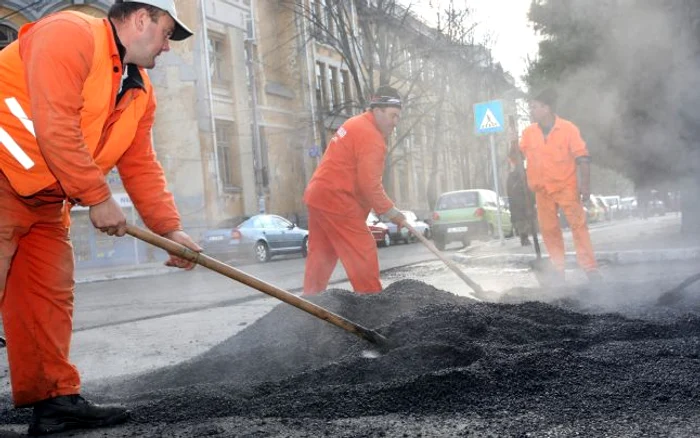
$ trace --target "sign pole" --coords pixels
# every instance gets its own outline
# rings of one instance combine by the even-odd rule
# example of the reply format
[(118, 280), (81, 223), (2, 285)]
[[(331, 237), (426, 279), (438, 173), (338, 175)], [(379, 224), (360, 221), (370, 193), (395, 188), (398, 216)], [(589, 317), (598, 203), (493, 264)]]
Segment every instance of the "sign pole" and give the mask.
[(490, 145), (492, 160), (493, 171), (494, 181), (494, 186), (497, 197), (496, 201), (497, 203), (497, 220), (499, 240), (501, 245), (505, 245), (502, 224), (502, 214), (501, 199), (499, 185), (499, 177), (498, 166), (497, 151), (495, 145), (494, 134), (489, 135), (490, 139)]
[(501, 246), (505, 244), (502, 226), (502, 210), (499, 184), (498, 161), (496, 148), (494, 134), (504, 131), (505, 120), (502, 102), (497, 99), (492, 101), (482, 102), (474, 105), (474, 117), (475, 133), (478, 135), (489, 135), (494, 181), (494, 188), (496, 193), (497, 217), (498, 234)]

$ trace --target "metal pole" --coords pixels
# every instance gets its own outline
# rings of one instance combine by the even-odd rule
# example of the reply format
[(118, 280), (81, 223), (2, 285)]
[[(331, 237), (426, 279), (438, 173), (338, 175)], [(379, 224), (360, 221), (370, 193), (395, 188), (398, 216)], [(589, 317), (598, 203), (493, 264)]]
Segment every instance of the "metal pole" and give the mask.
[(501, 245), (505, 245), (502, 226), (500, 194), (499, 184), (498, 161), (496, 155), (496, 151), (494, 134), (489, 135), (490, 139), (490, 145), (492, 160), (494, 183), (495, 191), (497, 195), (497, 218), (498, 232), (499, 238)]
[[(205, 68), (207, 101), (208, 105), (208, 120), (211, 132), (210, 137), (212, 144), (215, 172), (214, 171), (217, 197), (222, 194), (222, 182), (220, 172), (218, 151), (216, 133), (216, 128), (214, 114), (213, 91), (211, 72), (211, 68), (209, 52), (209, 46), (207, 20), (205, 0), (201, 0), (199, 5), (201, 14), (203, 56), (204, 60)], [(230, 163), (224, 163), (228, 166)]]
[[(256, 80), (254, 60), (254, 53), (255, 35), (248, 35), (245, 41), (245, 48), (247, 55), (246, 62), (250, 84), (250, 89), (252, 112), (252, 134), (254, 158), (254, 164), (256, 179), (256, 190), (258, 209), (258, 213), (266, 213), (265, 197), (264, 190), (264, 170), (262, 160), (262, 151), (260, 133), (260, 127), (258, 113), (257, 85)], [(255, 15), (254, 9), (255, 4), (251, 1), (251, 29), (255, 29), (254, 25)]]

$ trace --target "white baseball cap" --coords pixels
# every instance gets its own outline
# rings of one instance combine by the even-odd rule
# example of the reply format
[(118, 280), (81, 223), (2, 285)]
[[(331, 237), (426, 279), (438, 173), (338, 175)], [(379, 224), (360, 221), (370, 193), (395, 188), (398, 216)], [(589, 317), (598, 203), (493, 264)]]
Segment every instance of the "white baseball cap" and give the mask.
[(168, 13), (175, 22), (175, 28), (169, 40), (178, 41), (183, 40), (193, 35), (193, 32), (178, 18), (174, 0), (121, 0), (122, 3), (139, 3), (156, 7)]

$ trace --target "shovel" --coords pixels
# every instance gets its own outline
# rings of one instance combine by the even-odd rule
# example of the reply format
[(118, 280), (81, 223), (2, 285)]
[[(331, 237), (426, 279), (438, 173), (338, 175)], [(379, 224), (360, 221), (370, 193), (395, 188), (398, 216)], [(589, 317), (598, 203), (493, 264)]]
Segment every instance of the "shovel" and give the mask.
[[(534, 211), (531, 211), (531, 219), (530, 223), (532, 231), (534, 248), (536, 253), (536, 260), (532, 261), (528, 263), (536, 278), (540, 286), (550, 286), (556, 284), (556, 280), (560, 279), (560, 275), (554, 268), (549, 259), (543, 259), (538, 236), (539, 229), (537, 219)], [(535, 203), (532, 192), (528, 188), (527, 178), (524, 169), (520, 173), (522, 176), (522, 185), (525, 197), (528, 201), (530, 209), (534, 209)]]
[(387, 338), (375, 331), (348, 320), (317, 305), (275, 286), (204, 254), (196, 252), (178, 243), (136, 226), (128, 224), (126, 232), (133, 237), (153, 245), (177, 256), (205, 267), (282, 301), (336, 326), (373, 344), (385, 351), (389, 349), (391, 345)]
[(674, 288), (662, 294), (657, 300), (657, 305), (666, 306), (674, 305), (680, 301), (685, 297), (684, 289), (688, 286), (697, 281), (700, 280), (700, 273), (693, 275), (685, 280), (680, 284)]
[[(418, 231), (408, 223), (405, 220), (401, 225), (405, 227), (417, 238), (449, 268), (463, 280), (468, 285), (472, 288), (477, 295), (484, 296), (484, 291), (482, 287), (467, 276), (455, 263), (444, 256), (434, 245), (434, 244), (424, 237), (423, 234)], [(469, 293), (469, 297), (477, 301), (481, 301), (483, 300)]]

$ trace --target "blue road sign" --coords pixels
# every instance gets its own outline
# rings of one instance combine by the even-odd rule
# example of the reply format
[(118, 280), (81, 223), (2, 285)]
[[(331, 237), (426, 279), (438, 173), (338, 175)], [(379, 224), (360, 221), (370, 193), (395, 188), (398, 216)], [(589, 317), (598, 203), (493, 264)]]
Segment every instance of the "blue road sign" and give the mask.
[(488, 134), (503, 132), (505, 127), (502, 101), (497, 100), (482, 102), (474, 105), (474, 113), (475, 131), (477, 135)]

